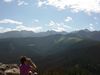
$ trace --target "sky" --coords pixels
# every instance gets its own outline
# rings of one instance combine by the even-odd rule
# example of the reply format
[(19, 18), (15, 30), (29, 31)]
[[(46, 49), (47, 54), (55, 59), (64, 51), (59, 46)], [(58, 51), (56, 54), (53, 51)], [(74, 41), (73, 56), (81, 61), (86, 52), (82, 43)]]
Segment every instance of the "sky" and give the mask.
[(19, 31), (24, 30), (36, 32), (41, 32), (53, 30), (58, 32), (67, 31), (65, 32), (70, 32), (78, 30), (89, 29), (91, 31), (100, 30), (100, 0), (0, 0), (0, 32), (14, 31), (18, 30)]

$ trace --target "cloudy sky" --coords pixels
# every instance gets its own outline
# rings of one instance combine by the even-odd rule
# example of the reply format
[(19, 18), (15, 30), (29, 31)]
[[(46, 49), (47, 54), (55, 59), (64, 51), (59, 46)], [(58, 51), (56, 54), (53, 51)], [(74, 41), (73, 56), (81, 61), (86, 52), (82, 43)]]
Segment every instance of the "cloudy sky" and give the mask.
[(65, 31), (69, 32), (84, 29), (88, 29), (92, 31), (96, 30), (100, 30), (100, 0), (0, 0), (0, 32), (4, 32), (18, 30), (24, 30), (38, 32), (50, 30), (59, 31), (57, 32)]

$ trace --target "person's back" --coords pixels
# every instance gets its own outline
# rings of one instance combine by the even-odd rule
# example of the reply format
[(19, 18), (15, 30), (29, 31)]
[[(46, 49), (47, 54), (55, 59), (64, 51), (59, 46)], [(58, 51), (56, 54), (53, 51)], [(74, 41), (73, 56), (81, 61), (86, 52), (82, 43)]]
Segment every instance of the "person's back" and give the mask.
[(20, 67), (20, 75), (29, 75), (30, 67), (29, 65), (25, 64), (21, 64)]
[(27, 64), (27, 57), (23, 56), (22, 56), (20, 60), (21, 63), (19, 69), (20, 67), (20, 75), (29, 75), (29, 72), (31, 68), (30, 65)]

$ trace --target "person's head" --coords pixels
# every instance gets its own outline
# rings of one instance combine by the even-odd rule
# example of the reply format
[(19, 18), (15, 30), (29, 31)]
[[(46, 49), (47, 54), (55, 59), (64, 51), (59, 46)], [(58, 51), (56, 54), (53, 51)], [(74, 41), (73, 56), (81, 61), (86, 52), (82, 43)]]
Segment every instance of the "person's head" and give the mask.
[(27, 58), (27, 64), (31, 65), (32, 61), (31, 58)]
[(21, 56), (20, 61), (21, 64), (26, 64), (27, 62), (27, 57), (25, 56)]

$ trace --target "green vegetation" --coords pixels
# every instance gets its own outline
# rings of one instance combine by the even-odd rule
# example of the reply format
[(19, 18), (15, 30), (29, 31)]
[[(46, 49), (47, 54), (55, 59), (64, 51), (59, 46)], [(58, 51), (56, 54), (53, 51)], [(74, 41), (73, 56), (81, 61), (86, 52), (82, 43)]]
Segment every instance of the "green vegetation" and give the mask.
[[(7, 63), (15, 63), (19, 64), (19, 57), (23, 55), (30, 57), (37, 65), (39, 70), (40, 75), (100, 75), (100, 56), (100, 41), (95, 40), (87, 38), (75, 33), (75, 35), (70, 34), (66, 35), (53, 35), (42, 37), (36, 37), (18, 38), (12, 38), (0, 39), (0, 62)], [(88, 36), (89, 38), (89, 35)]]

